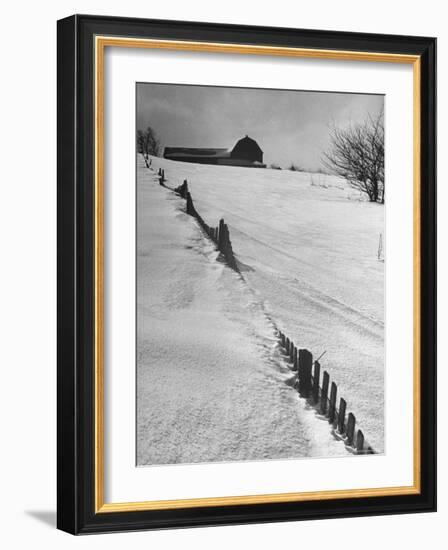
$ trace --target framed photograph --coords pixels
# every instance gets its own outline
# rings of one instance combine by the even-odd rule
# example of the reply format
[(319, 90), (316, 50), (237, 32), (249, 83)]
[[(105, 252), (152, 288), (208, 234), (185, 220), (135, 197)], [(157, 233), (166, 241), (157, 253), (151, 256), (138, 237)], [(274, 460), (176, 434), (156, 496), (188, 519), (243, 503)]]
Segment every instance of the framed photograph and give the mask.
[(435, 167), (435, 38), (429, 38), (75, 15), (58, 22), (58, 527), (72, 534), (434, 511), (436, 506), (435, 387), (436, 328)]

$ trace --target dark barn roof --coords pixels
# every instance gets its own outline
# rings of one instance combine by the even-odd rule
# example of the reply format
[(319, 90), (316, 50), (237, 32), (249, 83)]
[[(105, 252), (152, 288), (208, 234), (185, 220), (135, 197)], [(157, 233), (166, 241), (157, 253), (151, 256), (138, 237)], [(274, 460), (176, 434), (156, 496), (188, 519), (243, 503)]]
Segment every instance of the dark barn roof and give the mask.
[(246, 136), (238, 141), (231, 152), (231, 158), (239, 158), (254, 161), (262, 162), (263, 152), (259, 146), (256, 141), (246, 135)]
[(213, 157), (219, 157), (223, 155), (228, 157), (229, 155), (228, 149), (222, 148), (196, 148), (174, 147), (165, 147), (164, 154), (164, 158), (169, 158), (169, 156), (190, 156)]
[(171, 160), (196, 163), (209, 164), (215, 164), (243, 166), (263, 166), (263, 152), (256, 141), (246, 136), (238, 141), (232, 150), (221, 148), (197, 148), (175, 147), (165, 147), (164, 152), (164, 157)]

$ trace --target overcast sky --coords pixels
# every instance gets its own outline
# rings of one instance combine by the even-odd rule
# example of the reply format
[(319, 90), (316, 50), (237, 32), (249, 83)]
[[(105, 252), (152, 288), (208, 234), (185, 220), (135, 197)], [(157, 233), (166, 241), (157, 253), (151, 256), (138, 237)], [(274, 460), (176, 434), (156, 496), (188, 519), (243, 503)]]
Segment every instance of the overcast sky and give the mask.
[(238, 139), (248, 135), (257, 141), (264, 153), (264, 163), (275, 163), (287, 168), (293, 161), (305, 168), (316, 169), (320, 167), (322, 154), (328, 147), (330, 127), (334, 124), (341, 126), (362, 121), (370, 114), (375, 115), (382, 109), (384, 97), (376, 95), (270, 90), (163, 84), (138, 83), (137, 88), (137, 129), (144, 129), (150, 124), (157, 133), (163, 146), (203, 147), (232, 148)]

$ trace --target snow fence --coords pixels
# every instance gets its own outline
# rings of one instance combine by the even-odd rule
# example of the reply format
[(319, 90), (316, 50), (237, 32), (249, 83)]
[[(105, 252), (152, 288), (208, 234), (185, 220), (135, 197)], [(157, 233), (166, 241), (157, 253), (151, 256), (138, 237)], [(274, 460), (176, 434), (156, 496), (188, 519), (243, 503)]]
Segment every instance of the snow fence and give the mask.
[(327, 418), (334, 431), (334, 434), (344, 440), (345, 444), (359, 454), (374, 454), (375, 450), (366, 442), (362, 429), (356, 429), (356, 419), (352, 411), (346, 415), (347, 401), (341, 396), (337, 407), (337, 395), (338, 389), (336, 384), (333, 380), (330, 387), (330, 376), (327, 371), (323, 371), (322, 386), (320, 384), (320, 376), (321, 366), (317, 360), (313, 362), (312, 353), (306, 349), (298, 349), (294, 344), (282, 331), (278, 332), (280, 345), (292, 366), (292, 370), (297, 372), (297, 380), (296, 387), (300, 395), (316, 408), (320, 414)]
[[(229, 267), (238, 272), (239, 270), (234, 254), (230, 238), (229, 229), (223, 218), (219, 221), (219, 225), (216, 227), (209, 226), (203, 219), (197, 211), (194, 205), (192, 197), (188, 189), (188, 183), (185, 179), (182, 185), (174, 189), (174, 191), (186, 200), (186, 213), (196, 218), (198, 222), (208, 236), (215, 244)], [(163, 169), (159, 175), (161, 184), (164, 184), (164, 171)]]

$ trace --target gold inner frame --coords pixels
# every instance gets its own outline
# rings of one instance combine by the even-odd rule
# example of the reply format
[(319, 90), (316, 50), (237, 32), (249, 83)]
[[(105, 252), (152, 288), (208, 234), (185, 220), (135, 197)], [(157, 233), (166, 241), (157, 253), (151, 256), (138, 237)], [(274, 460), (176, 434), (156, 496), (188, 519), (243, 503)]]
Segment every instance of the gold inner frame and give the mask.
[[(420, 94), (421, 84), (421, 56), (395, 54), (263, 46), (185, 41), (129, 38), (110, 36), (95, 36), (95, 43), (95, 255), (95, 355), (94, 359), (95, 385), (95, 512), (100, 513), (187, 508), (214, 506), (308, 501), (383, 496), (420, 494), (421, 473), (420, 440), (421, 435), (420, 416), (420, 313), (421, 309), (420, 278), (421, 223), (420, 210), (420, 176), (421, 154), (420, 138), (421, 106)], [(413, 460), (413, 484), (409, 486), (270, 494), (154, 501), (108, 503), (104, 502), (104, 56), (106, 47), (142, 48), (187, 51), (279, 56), (335, 60), (404, 63), (413, 65), (413, 276), (414, 321), (413, 328), (413, 347)]]

